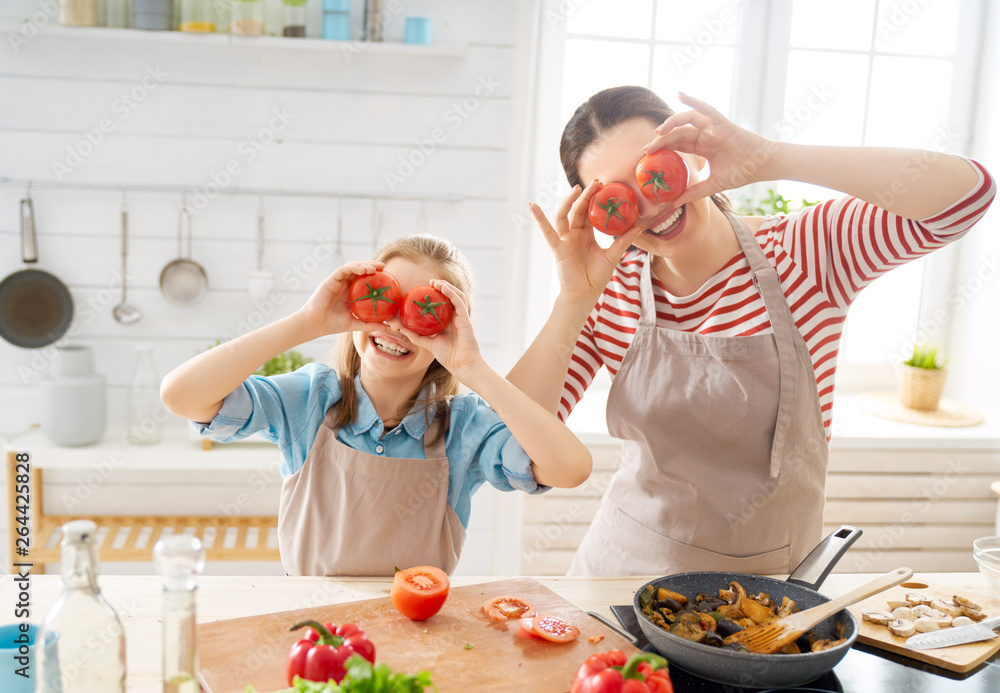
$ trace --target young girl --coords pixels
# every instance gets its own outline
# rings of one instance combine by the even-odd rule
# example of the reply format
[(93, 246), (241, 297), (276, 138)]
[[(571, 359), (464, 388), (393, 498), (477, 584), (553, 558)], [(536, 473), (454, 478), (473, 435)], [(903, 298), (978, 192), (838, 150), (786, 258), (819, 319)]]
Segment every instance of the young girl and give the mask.
[[(201, 433), (226, 442), (262, 432), (281, 447), (283, 483), (279, 511), (278, 539), (283, 566), (289, 575), (393, 575), (394, 566), (434, 565), (450, 573), (456, 567), (464, 541), (472, 494), (486, 481), (499, 490), (538, 493), (552, 486), (573, 488), (588, 478), (593, 460), (585, 446), (555, 417), (498, 375), (482, 358), (470, 323), (467, 298), (472, 278), (466, 261), (451, 243), (429, 236), (413, 236), (391, 240), (372, 261), (348, 263), (329, 276), (296, 313), (197, 356), (168, 374), (161, 387), (162, 402), (175, 414), (198, 423)], [(354, 278), (383, 268), (395, 276), (404, 292), (416, 286), (433, 285), (454, 303), (454, 318), (444, 332), (425, 338), (403, 327), (398, 315), (384, 324), (357, 321), (348, 309), (348, 287)], [(345, 332), (338, 369), (314, 362), (293, 373), (270, 377), (251, 376), (261, 363), (288, 349), (319, 337)], [(479, 394), (458, 394), (459, 382)]]
[[(980, 164), (956, 156), (897, 148), (810, 146), (772, 141), (736, 126), (708, 104), (682, 96), (690, 110), (676, 114), (657, 96), (643, 87), (615, 87), (595, 94), (578, 108), (563, 131), (560, 154), (571, 190), (551, 224), (537, 206), (531, 207), (556, 260), (562, 291), (544, 328), (508, 377), (548, 409), (566, 416), (603, 366), (614, 379), (606, 404), (609, 433), (624, 440), (622, 462), (569, 569), (571, 574), (657, 574), (704, 570), (788, 574), (821, 538), (834, 376), (839, 342), (848, 308), (862, 289), (886, 271), (959, 239), (986, 211), (996, 191), (991, 176)], [(791, 216), (736, 217), (719, 193), (762, 180), (800, 180), (846, 193)], [(628, 184), (638, 196), (638, 223), (605, 249), (597, 245), (587, 214), (588, 202), (603, 182)], [(642, 155), (662, 148), (679, 152), (691, 170), (687, 190), (673, 202), (650, 201), (640, 192), (634, 171)]]

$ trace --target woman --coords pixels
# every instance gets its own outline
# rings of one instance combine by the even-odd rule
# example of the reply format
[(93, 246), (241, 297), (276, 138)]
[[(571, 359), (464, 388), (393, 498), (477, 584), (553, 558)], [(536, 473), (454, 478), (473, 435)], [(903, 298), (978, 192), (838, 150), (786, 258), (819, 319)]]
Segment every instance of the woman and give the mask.
[[(847, 309), (862, 288), (886, 271), (960, 238), (987, 209), (996, 189), (986, 169), (961, 157), (903, 149), (795, 145), (772, 141), (736, 126), (707, 104), (681, 94), (692, 110), (676, 114), (652, 92), (637, 86), (600, 91), (578, 108), (562, 133), (561, 161), (573, 190), (559, 205), (553, 225), (536, 205), (530, 207), (556, 259), (561, 291), (548, 321), (508, 378), (542, 405), (565, 418), (603, 365), (614, 380), (606, 405), (609, 433), (624, 440), (622, 461), (571, 566), (570, 574), (656, 574), (712, 569), (775, 574), (789, 572), (820, 539), (836, 355)], [(737, 217), (719, 193), (757, 181), (793, 179), (842, 191), (845, 196), (785, 217)], [(586, 209), (601, 183), (628, 184), (638, 196), (639, 223), (603, 250), (596, 244)], [(642, 154), (664, 148), (680, 152), (691, 172), (687, 190), (673, 202), (652, 203), (641, 194), (633, 171)]]

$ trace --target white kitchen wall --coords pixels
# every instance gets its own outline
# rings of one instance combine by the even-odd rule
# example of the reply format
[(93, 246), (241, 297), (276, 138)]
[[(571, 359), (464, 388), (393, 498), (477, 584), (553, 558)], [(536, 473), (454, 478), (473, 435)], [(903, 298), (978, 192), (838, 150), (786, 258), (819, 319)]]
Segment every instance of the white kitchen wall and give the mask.
[[(521, 155), (512, 144), (519, 73), (517, 2), (402, 2), (385, 29), (386, 46), (273, 38), (233, 41), (224, 36), (59, 27), (49, 11), (58, 2), (4, 1), (0, 13), (0, 278), (21, 268), (17, 202), (27, 193), (21, 182), (31, 180), (41, 267), (67, 283), (77, 307), (69, 341), (94, 347), (98, 371), (108, 377), (109, 425), (124, 426), (126, 393), (136, 344), (152, 343), (161, 375), (213, 343), (292, 312), (341, 260), (336, 250), (338, 211), (342, 209), (343, 258), (367, 258), (381, 239), (425, 230), (457, 242), (473, 263), (477, 281), (473, 317), (485, 356), (505, 373), (512, 314), (501, 300), (510, 252), (509, 211), (512, 163)], [(24, 350), (0, 341), (0, 437), (39, 423), (38, 381), (50, 364), (52, 349)], [(211, 291), (200, 305), (180, 308), (169, 304), (158, 291), (159, 270), (179, 253), (176, 236), (183, 189), (194, 211), (192, 256), (207, 272)], [(477, 495), (460, 573), (493, 573), (495, 493), (486, 488)], [(138, 324), (121, 326), (110, 313), (120, 298), (120, 207), (124, 188), (130, 214), (129, 301), (144, 313)], [(256, 215), (261, 199), (266, 213), (265, 267), (278, 277), (272, 299), (255, 304), (246, 291), (246, 275), (256, 264)], [(405, 16), (430, 17), (435, 45), (429, 48), (400, 46)], [(305, 354), (318, 360), (334, 346), (332, 338), (302, 345)], [(212, 487), (189, 487), (212, 512)], [(318, 17), (319, 0), (310, 0), (310, 17)], [(353, 21), (360, 24), (360, 2), (353, 2)], [(102, 511), (115, 513), (113, 497)]]

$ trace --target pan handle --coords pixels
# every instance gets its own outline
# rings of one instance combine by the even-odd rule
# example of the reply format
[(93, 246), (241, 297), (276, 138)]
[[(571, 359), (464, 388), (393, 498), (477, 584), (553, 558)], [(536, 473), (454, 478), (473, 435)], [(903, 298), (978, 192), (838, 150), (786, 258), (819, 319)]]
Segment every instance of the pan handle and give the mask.
[(811, 552), (794, 570), (786, 581), (817, 591), (833, 568), (847, 550), (862, 535), (862, 530), (851, 526), (843, 525), (829, 535), (818, 545)]
[(28, 198), (20, 200), (20, 213), (22, 244), (22, 255), (24, 263), (36, 263), (38, 259), (33, 209), (33, 204), (29, 194)]
[(638, 639), (633, 635), (622, 628), (607, 618), (593, 611), (587, 611), (586, 613), (599, 621), (622, 637), (634, 646), (638, 646)]

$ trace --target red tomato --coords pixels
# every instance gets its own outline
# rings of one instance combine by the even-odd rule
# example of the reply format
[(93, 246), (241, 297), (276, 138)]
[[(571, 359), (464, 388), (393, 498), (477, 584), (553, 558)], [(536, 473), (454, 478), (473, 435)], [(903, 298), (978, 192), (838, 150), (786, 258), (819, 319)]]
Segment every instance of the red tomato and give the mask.
[(437, 334), (446, 328), (453, 316), (454, 308), (450, 300), (439, 291), (429, 286), (421, 286), (409, 290), (402, 298), (400, 313), (400, 317), (404, 326), (418, 334), (426, 336)]
[(634, 191), (626, 185), (619, 183), (611, 183), (601, 187), (592, 197), (588, 210), (589, 219), (594, 228), (609, 235), (618, 235), (633, 227), (638, 219), (637, 197)]
[[(530, 632), (552, 642), (563, 643), (572, 641), (580, 635), (580, 630), (575, 626), (557, 617), (540, 615), (530, 619), (531, 627)], [(528, 630), (525, 624), (525, 619), (521, 618), (521, 627)]]
[(396, 572), (390, 592), (390, 598), (395, 608), (402, 614), (413, 620), (426, 620), (439, 612), (447, 598), (450, 584), (447, 574), (438, 568), (431, 566), (420, 566)]
[(399, 283), (391, 273), (380, 270), (373, 273), (357, 276), (351, 283), (349, 287), (349, 299), (351, 312), (357, 319), (369, 322), (382, 322), (394, 316), (400, 309), (402, 293)]
[(636, 177), (642, 194), (648, 199), (655, 202), (665, 202), (673, 200), (679, 197), (687, 187), (689, 176), (689, 172), (685, 161), (674, 150), (660, 149), (645, 155), (639, 161), (636, 168)]
[(527, 615), (534, 615), (535, 611), (534, 606), (528, 602), (517, 597), (511, 596), (503, 596), (487, 600), (484, 605), (484, 610), (494, 621), (505, 621), (509, 619), (520, 618)]

